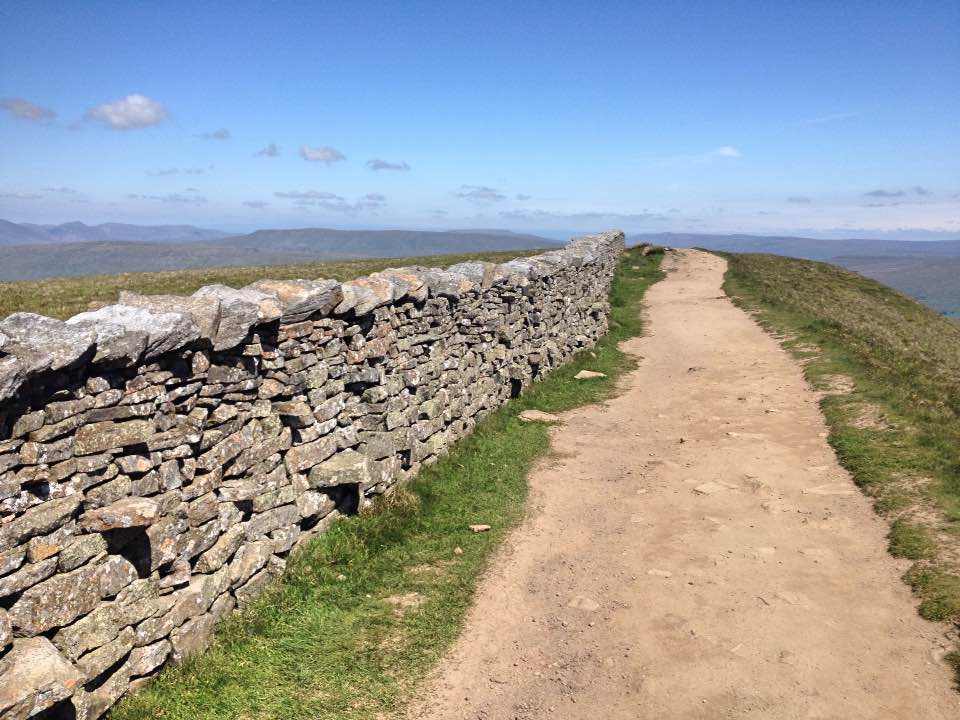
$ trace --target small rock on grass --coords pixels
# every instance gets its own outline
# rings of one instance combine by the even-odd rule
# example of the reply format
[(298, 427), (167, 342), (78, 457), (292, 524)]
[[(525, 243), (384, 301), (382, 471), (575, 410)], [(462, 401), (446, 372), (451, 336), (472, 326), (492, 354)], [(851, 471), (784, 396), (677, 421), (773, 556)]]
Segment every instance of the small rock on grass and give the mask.
[(573, 377), (580, 380), (585, 379), (600, 378), (607, 376), (603, 373), (587, 370), (581, 370)]
[(559, 422), (560, 418), (556, 415), (538, 410), (526, 410), (517, 415), (522, 422), (539, 422), (550, 423)]
[(472, 532), (476, 533), (480, 533), (488, 531), (491, 529), (491, 526), (486, 524), (473, 524), (469, 526), (469, 527)]

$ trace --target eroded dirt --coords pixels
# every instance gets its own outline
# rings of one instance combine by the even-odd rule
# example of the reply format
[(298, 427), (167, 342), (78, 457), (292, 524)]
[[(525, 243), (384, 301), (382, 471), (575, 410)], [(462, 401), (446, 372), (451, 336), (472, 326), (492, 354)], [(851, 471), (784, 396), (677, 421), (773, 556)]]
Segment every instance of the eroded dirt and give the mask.
[(635, 718), (960, 718), (960, 701), (941, 656), (945, 648), (941, 629), (920, 619), (901, 575), (906, 566), (886, 555), (885, 526), (838, 464), (828, 444), (815, 393), (804, 382), (799, 365), (720, 292), (724, 261), (706, 253), (686, 251), (667, 256), (668, 278), (649, 290), (649, 335), (626, 344), (643, 361), (613, 402), (569, 412), (550, 432), (560, 456), (531, 474), (531, 511), (482, 582), (462, 636), (430, 682), (410, 716), (429, 719)]

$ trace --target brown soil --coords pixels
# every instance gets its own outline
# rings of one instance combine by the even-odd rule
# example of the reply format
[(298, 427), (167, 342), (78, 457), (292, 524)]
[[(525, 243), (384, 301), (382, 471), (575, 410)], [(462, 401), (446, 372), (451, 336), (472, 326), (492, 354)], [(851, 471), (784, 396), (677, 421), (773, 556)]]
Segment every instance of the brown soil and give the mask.
[(426, 688), (411, 717), (442, 720), (563, 719), (792, 718), (960, 718), (960, 700), (942, 656), (946, 645), (940, 627), (922, 621), (900, 576), (907, 566), (886, 554), (886, 527), (838, 464), (828, 444), (815, 393), (804, 382), (799, 365), (720, 292), (725, 261), (703, 252), (671, 252), (664, 262), (669, 276), (648, 293), (650, 336), (630, 341), (625, 348), (643, 359), (616, 400), (567, 413), (551, 433), (559, 457), (531, 474), (531, 511), (482, 582), (463, 633)]

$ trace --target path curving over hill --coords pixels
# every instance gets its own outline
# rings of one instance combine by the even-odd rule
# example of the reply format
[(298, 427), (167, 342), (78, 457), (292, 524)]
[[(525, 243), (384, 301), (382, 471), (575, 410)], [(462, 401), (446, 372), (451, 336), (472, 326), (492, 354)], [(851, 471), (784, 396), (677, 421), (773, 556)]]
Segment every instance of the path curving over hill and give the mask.
[(669, 277), (648, 291), (649, 336), (630, 341), (625, 349), (643, 358), (618, 397), (607, 404), (572, 410), (552, 432), (558, 457), (531, 474), (531, 512), (482, 582), (463, 634), (428, 686), (412, 717), (434, 720), (703, 718), (954, 718), (960, 716), (960, 695), (953, 690), (940, 630), (917, 617), (914, 600), (899, 578), (906, 566), (886, 555), (886, 527), (835, 460), (817, 404), (796, 363), (720, 290), (725, 261), (701, 251), (671, 253), (663, 265)]

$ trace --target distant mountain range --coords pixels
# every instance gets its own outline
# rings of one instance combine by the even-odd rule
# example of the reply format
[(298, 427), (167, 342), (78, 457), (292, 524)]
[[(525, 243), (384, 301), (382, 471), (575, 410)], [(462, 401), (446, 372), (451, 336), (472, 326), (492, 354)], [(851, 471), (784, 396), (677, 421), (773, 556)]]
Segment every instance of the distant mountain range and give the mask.
[(118, 223), (107, 223), (91, 226), (78, 221), (56, 225), (42, 225), (27, 223), (15, 223), (5, 220), (0, 220), (0, 247), (26, 244), (117, 241), (140, 242), (187, 242), (217, 239), (227, 237), (231, 234), (218, 230), (199, 228), (187, 225), (171, 225), (147, 226)]
[[(397, 257), (557, 247), (556, 241), (537, 236), (499, 230), (430, 232), (426, 231), (382, 230), (376, 231), (315, 228), (284, 230), (261, 230), (245, 235), (231, 235), (218, 230), (208, 230), (187, 226), (145, 226), (110, 224), (91, 226), (77, 223), (55, 226), (20, 224), (0, 221), (0, 281), (39, 279), (51, 277), (132, 272), (165, 271), (204, 267), (266, 265), (382, 257)], [(15, 241), (19, 238), (32, 238), (26, 242)]]
[(960, 238), (950, 240), (914, 241), (855, 239), (826, 240), (787, 236), (763, 236), (740, 234), (649, 233), (629, 236), (628, 241), (634, 243), (645, 242), (674, 247), (697, 247), (705, 249), (741, 253), (765, 253), (817, 260), (829, 260), (841, 257), (960, 257)]
[(852, 239), (838, 240), (824, 240), (799, 237), (657, 233), (631, 236), (628, 240), (633, 243), (646, 242), (675, 247), (699, 247), (705, 249), (741, 253), (767, 253), (830, 262), (879, 281), (914, 298), (945, 315), (960, 317), (960, 239), (936, 241), (905, 241)]

